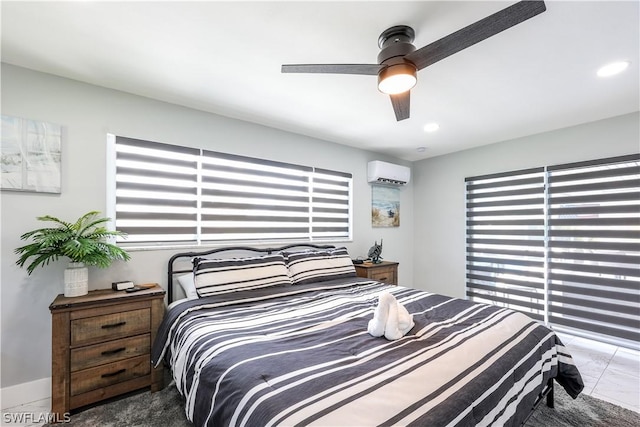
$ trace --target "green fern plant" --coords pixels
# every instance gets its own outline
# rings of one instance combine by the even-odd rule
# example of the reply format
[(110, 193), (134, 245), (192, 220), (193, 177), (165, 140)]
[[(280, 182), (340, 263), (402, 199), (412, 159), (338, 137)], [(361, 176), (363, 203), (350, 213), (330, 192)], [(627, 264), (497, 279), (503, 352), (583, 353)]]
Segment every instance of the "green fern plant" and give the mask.
[(32, 238), (33, 242), (15, 249), (15, 253), (20, 255), (16, 265), (23, 267), (30, 258), (34, 258), (26, 268), (29, 275), (39, 266), (45, 266), (61, 257), (68, 257), (73, 262), (81, 262), (88, 266), (107, 267), (115, 260), (129, 261), (130, 255), (123, 249), (107, 242), (108, 237), (125, 236), (122, 232), (109, 230), (103, 225), (111, 219), (107, 218), (97, 218), (99, 211), (92, 211), (80, 217), (75, 223), (66, 222), (48, 215), (36, 218), (41, 221), (54, 222), (58, 227), (41, 228), (22, 234), (21, 239), (27, 241)]

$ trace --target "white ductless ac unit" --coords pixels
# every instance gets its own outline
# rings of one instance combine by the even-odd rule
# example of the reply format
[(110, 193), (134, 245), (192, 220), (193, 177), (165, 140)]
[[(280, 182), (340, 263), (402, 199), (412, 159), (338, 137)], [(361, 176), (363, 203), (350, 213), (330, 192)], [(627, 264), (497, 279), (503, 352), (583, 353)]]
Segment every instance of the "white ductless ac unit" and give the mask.
[(404, 185), (410, 182), (410, 168), (405, 166), (379, 161), (372, 161), (368, 163), (368, 183), (376, 183), (396, 185)]

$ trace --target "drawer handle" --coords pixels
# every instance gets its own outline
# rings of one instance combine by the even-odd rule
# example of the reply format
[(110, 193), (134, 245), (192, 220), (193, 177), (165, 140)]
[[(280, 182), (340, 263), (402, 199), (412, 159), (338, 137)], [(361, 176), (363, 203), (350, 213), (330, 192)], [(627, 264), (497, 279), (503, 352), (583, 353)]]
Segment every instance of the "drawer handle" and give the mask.
[(123, 373), (127, 370), (125, 369), (124, 368), (117, 371), (110, 373), (104, 374), (100, 377), (105, 378), (112, 377)]
[(122, 326), (126, 324), (126, 321), (122, 321), (117, 323), (112, 324), (102, 325), (103, 330), (104, 329), (107, 329), (114, 328)]
[(387, 277), (383, 277), (378, 279), (380, 280), (378, 281), (384, 281), (388, 279)]
[(126, 350), (126, 347), (123, 347), (112, 350), (104, 351), (100, 354), (104, 356), (116, 354)]

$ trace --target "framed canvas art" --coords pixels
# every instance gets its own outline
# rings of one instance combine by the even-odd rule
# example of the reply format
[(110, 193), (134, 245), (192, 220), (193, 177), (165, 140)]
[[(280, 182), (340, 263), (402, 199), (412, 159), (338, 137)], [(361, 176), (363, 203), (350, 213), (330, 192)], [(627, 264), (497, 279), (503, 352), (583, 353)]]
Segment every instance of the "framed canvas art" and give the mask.
[(0, 188), (4, 190), (61, 193), (61, 160), (62, 126), (57, 124), (2, 115), (2, 136), (0, 142), (0, 153), (1, 157), (0, 168), (1, 175)]
[(400, 189), (396, 187), (381, 185), (372, 185), (372, 209), (371, 207), (372, 223), (372, 227), (399, 227), (400, 223)]

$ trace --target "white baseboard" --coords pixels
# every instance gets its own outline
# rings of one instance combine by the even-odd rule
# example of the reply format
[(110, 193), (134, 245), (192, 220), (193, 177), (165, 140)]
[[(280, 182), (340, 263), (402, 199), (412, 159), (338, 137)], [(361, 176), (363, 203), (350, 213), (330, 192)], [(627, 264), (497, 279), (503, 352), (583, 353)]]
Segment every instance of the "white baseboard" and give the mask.
[(49, 377), (33, 381), (19, 384), (13, 386), (2, 388), (0, 390), (0, 401), (2, 410), (51, 397), (51, 378)]

